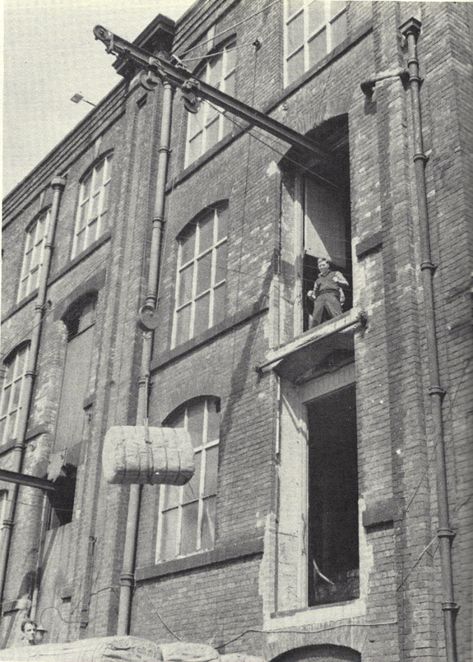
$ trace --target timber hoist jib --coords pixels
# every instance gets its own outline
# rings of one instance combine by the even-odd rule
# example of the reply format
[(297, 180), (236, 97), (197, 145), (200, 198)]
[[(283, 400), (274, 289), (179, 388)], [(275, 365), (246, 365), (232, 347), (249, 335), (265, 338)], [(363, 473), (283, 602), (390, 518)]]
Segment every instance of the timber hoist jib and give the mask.
[[(178, 57), (161, 53), (159, 58), (155, 56), (116, 35), (99, 25), (94, 28), (94, 37), (105, 44), (106, 52), (113, 54), (124, 60), (130, 60), (142, 68), (139, 75), (140, 83), (147, 91), (153, 91), (159, 83), (167, 79), (173, 84), (181, 88), (185, 109), (196, 114), (200, 105), (199, 93), (200, 89), (200, 82), (191, 76), (190, 72)], [(177, 77), (170, 75), (170, 71), (175, 70)]]

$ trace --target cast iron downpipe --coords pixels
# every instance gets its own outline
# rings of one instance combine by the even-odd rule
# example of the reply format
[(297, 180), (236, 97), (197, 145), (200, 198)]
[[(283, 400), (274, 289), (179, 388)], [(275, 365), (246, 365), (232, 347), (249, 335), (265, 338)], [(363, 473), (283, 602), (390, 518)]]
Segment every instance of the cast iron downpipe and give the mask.
[(440, 376), (434, 302), (433, 281), (435, 266), (432, 262), (431, 256), (429, 222), (425, 173), (426, 156), (423, 149), (422, 122), (420, 99), (420, 87), (419, 64), (417, 56), (417, 41), (422, 24), (416, 18), (411, 18), (399, 28), (406, 39), (408, 50), (408, 63), (414, 139), (414, 162), (421, 246), (421, 265), (425, 313), (425, 322), (428, 358), (430, 373), (430, 383), (429, 394), (431, 399), (433, 426), (433, 445), (435, 449), (438, 511), (438, 534), (441, 564), (444, 624), (446, 655), (447, 662), (457, 662), (455, 631), (455, 615), (458, 608), (454, 600), (451, 544), (454, 534), (450, 525), (449, 516), (445, 448), (442, 413), (442, 402), (445, 392), (440, 385)]
[[(52, 180), (53, 198), (51, 208), (50, 222), (44, 249), (44, 258), (39, 277), (38, 292), (34, 309), (34, 320), (27, 364), (25, 372), (21, 406), (19, 414), (17, 437), (13, 448), (12, 471), (21, 473), (23, 466), (24, 455), (26, 447), (26, 436), (38, 359), (43, 317), (47, 298), (47, 286), (54, 244), (54, 239), (62, 193), (65, 186), (65, 179), (57, 175)], [(20, 484), (15, 484), (13, 489), (12, 498), (8, 500), (0, 540), (0, 601), (2, 600), (6, 577), (9, 551)]]
[[(143, 328), (141, 362), (136, 419), (136, 425), (147, 425), (150, 371), (153, 345), (153, 331), (156, 321), (156, 308), (161, 257), (161, 247), (164, 224), (165, 192), (166, 178), (169, 155), (173, 89), (169, 81), (164, 78), (160, 141), (156, 187), (155, 210), (152, 227), (152, 232), (146, 296), (145, 302), (140, 311), (140, 319)], [(129, 633), (132, 596), (134, 587), (136, 551), (141, 493), (141, 485), (130, 485), (123, 562), (120, 578), (120, 588), (118, 612), (117, 635), (125, 635)]]

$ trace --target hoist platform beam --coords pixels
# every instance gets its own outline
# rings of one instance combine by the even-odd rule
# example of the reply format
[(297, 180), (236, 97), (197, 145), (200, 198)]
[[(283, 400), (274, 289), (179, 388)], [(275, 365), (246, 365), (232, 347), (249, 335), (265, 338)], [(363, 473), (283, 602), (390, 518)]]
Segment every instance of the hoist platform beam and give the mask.
[(158, 76), (162, 79), (167, 78), (171, 84), (191, 92), (196, 96), (213, 103), (218, 106), (249, 123), (296, 147), (306, 150), (326, 162), (328, 157), (327, 152), (315, 142), (263, 113), (197, 78), (182, 64), (173, 64), (161, 55), (155, 56), (98, 25), (94, 29), (95, 38), (101, 41), (105, 44), (107, 52), (131, 60), (139, 66)]
[(47, 491), (56, 491), (56, 486), (52, 481), (34, 476), (3, 469), (0, 469), (0, 480), (7, 482), (14, 483)]

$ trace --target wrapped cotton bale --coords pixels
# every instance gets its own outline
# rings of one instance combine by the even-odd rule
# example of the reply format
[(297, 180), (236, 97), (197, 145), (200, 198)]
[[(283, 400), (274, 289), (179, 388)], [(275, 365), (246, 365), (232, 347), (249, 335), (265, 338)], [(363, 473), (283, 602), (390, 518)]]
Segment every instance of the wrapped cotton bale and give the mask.
[(154, 642), (136, 637), (124, 636), (85, 639), (69, 643), (49, 644), (11, 648), (0, 651), (0, 661), (11, 662), (28, 662), (35, 660), (42, 662), (160, 662), (162, 658), (159, 646)]
[(194, 460), (194, 454), (190, 436), (184, 428), (162, 428), (138, 426), (116, 426), (109, 429), (105, 436), (103, 454), (103, 469), (105, 478), (109, 483), (126, 485), (131, 484), (165, 484), (182, 485), (189, 481), (195, 471)]

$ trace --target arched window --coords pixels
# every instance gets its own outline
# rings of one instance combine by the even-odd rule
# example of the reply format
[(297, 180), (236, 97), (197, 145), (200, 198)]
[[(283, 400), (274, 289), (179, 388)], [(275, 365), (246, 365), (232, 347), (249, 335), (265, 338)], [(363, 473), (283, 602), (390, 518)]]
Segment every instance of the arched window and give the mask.
[[(232, 131), (233, 125), (220, 111), (209, 102), (203, 101), (197, 113), (189, 113), (187, 132), (186, 157), (185, 162), (187, 166), (201, 156), (226, 135)], [(197, 70), (196, 77), (229, 95), (234, 95), (235, 87), (236, 40), (233, 39), (224, 45), (217, 46), (215, 56), (208, 59), (201, 69)]]
[(39, 282), (40, 268), (43, 262), (45, 244), (50, 222), (50, 211), (48, 210), (40, 214), (33, 224), (27, 229), (24, 250), (22, 267), (18, 292), (18, 302), (25, 297), (38, 287)]
[(224, 319), (225, 313), (227, 246), (227, 223), (228, 209), (222, 205), (208, 210), (196, 220), (188, 224), (178, 239), (179, 244), (173, 341), (173, 347), (184, 342), (213, 326)]
[(183, 486), (166, 485), (161, 487), (157, 543), (157, 561), (164, 561), (213, 548), (215, 541), (216, 503), (218, 468), (219, 428), (220, 424), (219, 400), (210, 396), (198, 400), (194, 400), (180, 407), (166, 424), (170, 427), (185, 427), (190, 434), (195, 452), (195, 473), (190, 482)]
[(2, 444), (7, 442), (11, 439), (16, 437), (22, 394), (24, 386), (24, 381), (28, 358), (29, 345), (22, 345), (8, 356), (4, 364), (5, 373), (0, 402), (0, 439)]
[(97, 163), (87, 174), (83, 179), (80, 186), (79, 198), (72, 251), (72, 258), (79, 254), (100, 237), (106, 230), (108, 226), (107, 214), (111, 176), (112, 154), (108, 154)]

